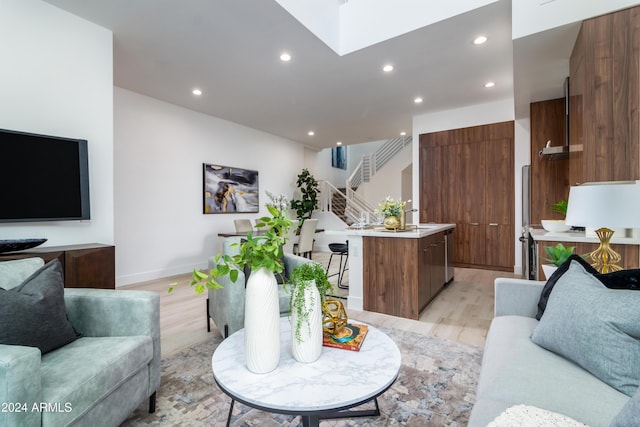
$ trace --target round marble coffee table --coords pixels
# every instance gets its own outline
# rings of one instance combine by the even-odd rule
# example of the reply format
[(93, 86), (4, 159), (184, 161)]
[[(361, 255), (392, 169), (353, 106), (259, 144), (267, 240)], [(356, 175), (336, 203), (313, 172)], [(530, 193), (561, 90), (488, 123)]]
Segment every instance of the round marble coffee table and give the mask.
[[(371, 326), (359, 352), (323, 347), (321, 356), (316, 362), (306, 364), (298, 362), (290, 355), (291, 331), (289, 319), (285, 317), (280, 320), (281, 336), (281, 352), (279, 366), (268, 374), (254, 374), (245, 367), (244, 342), (244, 330), (240, 330), (223, 341), (217, 348), (212, 357), (212, 366), (214, 378), (219, 387), (232, 398), (227, 425), (230, 421), (234, 402), (238, 401), (251, 407), (270, 412), (301, 416), (305, 427), (318, 426), (321, 419), (379, 415), (377, 397), (386, 391), (394, 382), (398, 375), (401, 362), (401, 356), (398, 347), (386, 334)], [(360, 411), (347, 410), (368, 401), (374, 401), (376, 409)]]

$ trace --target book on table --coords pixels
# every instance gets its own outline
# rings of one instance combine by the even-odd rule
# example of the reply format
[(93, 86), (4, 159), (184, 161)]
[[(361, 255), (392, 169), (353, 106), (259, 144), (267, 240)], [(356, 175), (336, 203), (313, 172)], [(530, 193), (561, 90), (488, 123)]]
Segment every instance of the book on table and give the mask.
[(366, 336), (368, 331), (368, 326), (366, 325), (354, 323), (347, 323), (340, 332), (339, 334), (333, 335), (327, 332), (323, 332), (323, 346), (354, 351), (359, 351)]

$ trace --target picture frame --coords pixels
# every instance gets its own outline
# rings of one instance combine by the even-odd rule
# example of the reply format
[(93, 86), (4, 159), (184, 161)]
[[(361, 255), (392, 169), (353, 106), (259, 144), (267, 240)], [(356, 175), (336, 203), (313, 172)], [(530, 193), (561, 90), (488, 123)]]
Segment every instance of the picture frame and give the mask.
[(332, 167), (341, 169), (346, 170), (347, 168), (347, 154), (346, 147), (340, 146), (338, 147), (333, 147), (331, 151)]
[(246, 213), (259, 213), (259, 173), (255, 170), (213, 164), (203, 163), (203, 214)]

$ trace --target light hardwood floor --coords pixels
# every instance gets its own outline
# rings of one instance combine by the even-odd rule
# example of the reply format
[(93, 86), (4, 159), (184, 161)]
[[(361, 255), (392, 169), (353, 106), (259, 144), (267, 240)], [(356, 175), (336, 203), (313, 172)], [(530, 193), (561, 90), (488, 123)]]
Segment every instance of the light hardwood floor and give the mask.
[[(455, 268), (454, 281), (447, 285), (422, 313), (418, 321), (378, 313), (346, 309), (350, 318), (371, 323), (448, 339), (476, 346), (483, 347), (489, 324), (493, 316), (493, 303), (494, 293), (493, 282), (496, 277), (516, 277), (509, 273), (475, 269)], [(160, 294), (160, 302), (161, 344), (163, 357), (206, 340), (213, 334), (218, 333), (213, 322), (211, 326), (211, 332), (207, 334), (206, 321), (206, 293), (198, 295), (187, 285), (191, 275), (181, 275), (132, 285), (119, 289), (131, 289), (150, 290)], [(329, 258), (329, 253), (314, 253), (312, 258), (326, 266)], [(166, 293), (170, 284), (176, 282), (182, 283), (170, 294)], [(340, 295), (347, 291), (336, 290), (335, 294)], [(337, 264), (333, 262), (332, 271)], [(337, 275), (331, 281), (336, 282)]]

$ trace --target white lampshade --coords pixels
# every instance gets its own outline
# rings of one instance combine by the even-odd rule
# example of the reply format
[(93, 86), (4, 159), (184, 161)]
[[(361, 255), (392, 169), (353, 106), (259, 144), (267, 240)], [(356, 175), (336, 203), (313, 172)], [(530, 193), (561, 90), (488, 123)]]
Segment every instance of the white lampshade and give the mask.
[(567, 211), (565, 223), (572, 226), (600, 228), (604, 227), (612, 229), (619, 228), (635, 228), (640, 227), (640, 180), (630, 183), (602, 183), (586, 184), (570, 187)]

